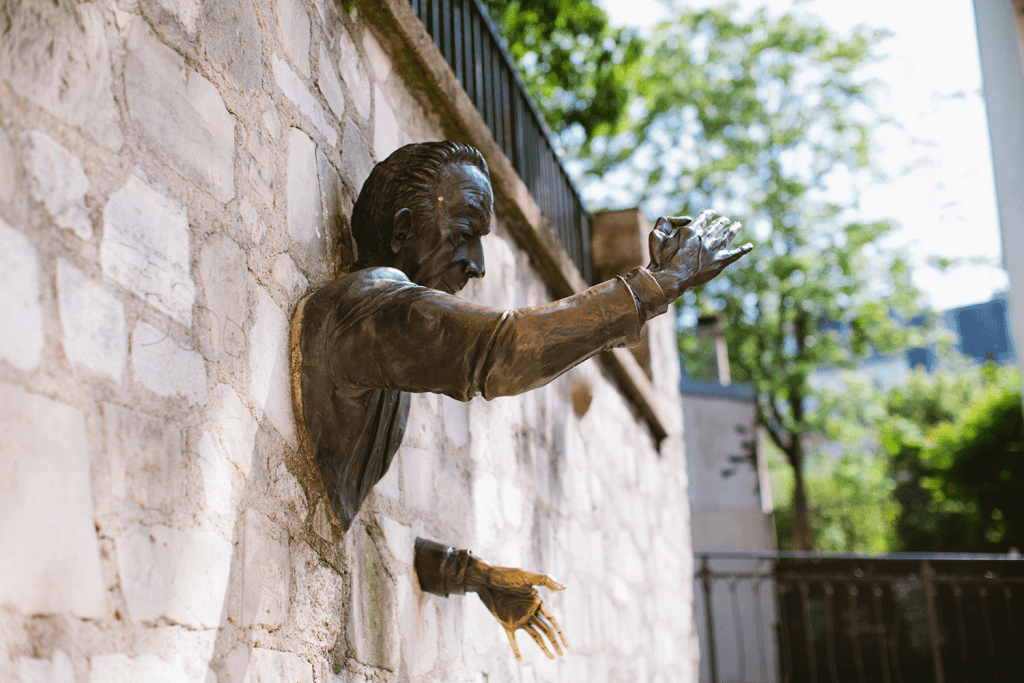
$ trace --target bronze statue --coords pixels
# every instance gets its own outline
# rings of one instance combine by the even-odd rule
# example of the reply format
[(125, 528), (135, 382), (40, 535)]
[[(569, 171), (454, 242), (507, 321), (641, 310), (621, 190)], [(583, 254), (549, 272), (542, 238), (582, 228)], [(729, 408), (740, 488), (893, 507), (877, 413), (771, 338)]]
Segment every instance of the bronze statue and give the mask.
[[(650, 237), (651, 264), (560, 301), (519, 310), (499, 311), (459, 299), (453, 295), (485, 271), (481, 239), (488, 233), (494, 201), (486, 162), (474, 148), (455, 142), (433, 142), (404, 146), (373, 168), (354, 206), (351, 225), (359, 256), (351, 271), (308, 296), (298, 306), (292, 321), (292, 375), (297, 417), (304, 447), (315, 462), (335, 519), (346, 531), (373, 485), (384, 476), (401, 441), (409, 412), (409, 392), (438, 392), (460, 400), (515, 395), (543, 385), (597, 353), (619, 346), (637, 345), (645, 321), (664, 312), (679, 295), (711, 279), (752, 248), (727, 249), (741, 226), (706, 210), (695, 218), (659, 218)], [(542, 576), (520, 571), (513, 587), (532, 590), (530, 614), (493, 605), (513, 604), (505, 596), (490, 603), (475, 589), (508, 632), (522, 626), (541, 643), (529, 620), (547, 613), (530, 583)], [(493, 583), (502, 572), (481, 572), (483, 584), (506, 591), (511, 587)], [(435, 585), (437, 581), (418, 572), (421, 585)]]

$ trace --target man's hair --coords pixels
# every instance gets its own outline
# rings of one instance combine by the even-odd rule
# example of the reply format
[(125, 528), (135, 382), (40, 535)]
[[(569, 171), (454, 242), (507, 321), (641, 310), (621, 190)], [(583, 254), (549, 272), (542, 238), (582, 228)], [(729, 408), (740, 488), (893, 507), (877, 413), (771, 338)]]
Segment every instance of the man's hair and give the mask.
[(422, 225), (435, 209), (437, 185), (449, 167), (460, 164), (467, 164), (480, 169), (489, 180), (487, 163), (476, 149), (466, 144), (448, 141), (411, 144), (401, 147), (373, 168), (362, 188), (354, 207), (352, 217), (352, 231), (358, 250), (357, 267), (383, 262), (388, 254), (396, 213), (404, 208), (412, 209), (415, 225)]

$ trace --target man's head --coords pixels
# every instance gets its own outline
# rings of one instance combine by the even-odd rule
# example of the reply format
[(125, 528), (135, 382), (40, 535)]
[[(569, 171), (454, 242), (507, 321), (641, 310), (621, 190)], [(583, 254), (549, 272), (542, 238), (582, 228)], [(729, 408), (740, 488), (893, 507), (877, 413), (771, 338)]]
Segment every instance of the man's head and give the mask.
[(493, 205), (493, 197), (486, 163), (477, 150), (465, 144), (445, 141), (414, 144), (403, 147), (375, 166), (361, 191), (353, 210), (352, 229), (359, 252), (357, 267), (386, 265), (400, 269), (418, 284), (451, 292), (459, 291), (471, 277), (483, 277), (484, 267), (480, 238), (488, 232)]

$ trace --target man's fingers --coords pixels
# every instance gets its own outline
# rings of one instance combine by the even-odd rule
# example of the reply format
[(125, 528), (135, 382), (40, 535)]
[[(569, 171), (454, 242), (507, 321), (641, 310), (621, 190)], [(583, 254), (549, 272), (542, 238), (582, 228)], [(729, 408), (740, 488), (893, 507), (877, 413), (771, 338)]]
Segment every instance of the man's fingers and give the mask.
[(517, 660), (521, 660), (521, 655), (516, 642), (514, 629), (508, 628), (506, 627), (505, 629), (511, 646)]
[(552, 644), (557, 654), (561, 656), (563, 653), (554, 633), (551, 629), (539, 616), (535, 615), (529, 624), (538, 629), (545, 635)]
[(736, 222), (731, 225), (724, 235), (725, 241), (725, 246), (729, 245), (738, 234), (742, 227), (742, 222)]
[(492, 576), (491, 580), (495, 585), (505, 587), (520, 587), (534, 585), (542, 585), (554, 590), (562, 590), (566, 587), (550, 576), (542, 573), (532, 572), (524, 570), (516, 570), (511, 572), (499, 572)]
[(749, 244), (723, 254), (721, 252), (716, 260), (720, 263), (722, 268), (723, 268), (733, 263), (753, 249), (753, 245)]
[(557, 621), (543, 603), (541, 603), (537, 612), (549, 621), (561, 639), (564, 646), (568, 649), (568, 645), (560, 626)]
[(714, 210), (705, 210), (700, 212), (690, 227), (692, 228), (695, 233), (703, 233), (708, 224), (717, 214)]
[(725, 235), (724, 230), (732, 221), (724, 215), (715, 219), (708, 227), (706, 233), (710, 240), (717, 240)]
[(523, 628), (534, 640), (543, 651), (549, 659), (554, 659), (555, 657), (547, 647), (544, 642), (541, 636), (533, 626), (527, 623)]

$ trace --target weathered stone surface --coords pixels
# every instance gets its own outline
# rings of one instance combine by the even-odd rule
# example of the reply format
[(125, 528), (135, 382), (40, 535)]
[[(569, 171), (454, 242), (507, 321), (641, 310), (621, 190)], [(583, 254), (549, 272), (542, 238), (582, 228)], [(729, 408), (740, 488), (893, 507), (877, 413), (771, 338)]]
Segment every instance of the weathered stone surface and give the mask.
[(342, 166), (352, 187), (360, 189), (372, 170), (373, 166), (373, 159), (366, 140), (358, 126), (349, 120), (345, 125), (344, 132), (342, 159)]
[(310, 21), (307, 9), (303, 0), (275, 0), (274, 7), (277, 26), (278, 40), (285, 53), (298, 70), (307, 77), (311, 76), (310, 53)]
[(257, 511), (250, 509), (245, 512), (244, 550), (242, 585), (242, 626), (260, 625), (272, 630), (282, 625), (287, 616), (290, 597), (290, 564), (287, 534), (285, 530)]
[(211, 358), (228, 357), (234, 359), (241, 358), (244, 349), (245, 339), (243, 328), (246, 321), (247, 307), (247, 258), (245, 253), (234, 241), (222, 234), (215, 234), (203, 245), (199, 258), (199, 277), (205, 299), (205, 305), (200, 311), (199, 319), (204, 333), (204, 348)]
[(287, 63), (274, 55), (272, 59), (272, 69), (278, 86), (290, 102), (298, 108), (299, 112), (308, 118), (314, 127), (326, 140), (331, 147), (336, 147), (338, 142), (338, 134), (334, 127), (328, 120), (326, 112)]
[(31, 131), (22, 137), (24, 152), (25, 167), (28, 172), (30, 190), (35, 199), (42, 202), (59, 227), (71, 230), (81, 239), (89, 239), (94, 232), (85, 206), (85, 194), (90, 187), (79, 159), (48, 136), (38, 131)]
[(339, 121), (344, 121), (345, 102), (343, 89), (335, 65), (325, 46), (321, 45), (320, 52), (318, 86), (333, 113)]
[(45, 341), (43, 329), (43, 313), (40, 301), (40, 290), (38, 257), (36, 251), (26, 236), (0, 220), (0, 320), (5, 321), (0, 327), (0, 357), (15, 367), (29, 373), (37, 367), (41, 359)]
[(291, 389), (289, 376), (288, 337), (289, 331), (288, 318), (264, 288), (258, 286), (256, 311), (248, 342), (249, 395), (255, 414), (261, 418), (264, 414), (285, 439), (293, 443), (297, 440), (292, 409)]
[(15, 666), (18, 683), (76, 683), (73, 664), (67, 653), (62, 650), (55, 650), (50, 660), (45, 660), (22, 656), (17, 658)]
[(348, 88), (356, 109), (363, 119), (368, 118), (371, 112), (372, 96), (369, 77), (364, 69), (362, 58), (347, 31), (342, 28), (337, 33), (337, 47), (339, 54), (337, 63), (341, 76)]
[(226, 109), (222, 99), (213, 84), (186, 66), (183, 57), (157, 39), (144, 21), (134, 21), (129, 41), (124, 74), (127, 104), (132, 120), (138, 124), (145, 142), (179, 173), (224, 203), (234, 196), (234, 118)]
[(104, 402), (101, 406), (104, 430), (104, 453), (106, 457), (108, 479), (105, 483), (104, 492), (118, 499), (131, 500), (143, 507), (170, 513), (180, 501), (185, 492), (186, 478), (186, 465), (182, 427), (168, 420)]
[(397, 667), (399, 656), (398, 632), (395, 615), (395, 583), (387, 572), (372, 539), (363, 527), (357, 526), (349, 530), (353, 537), (356, 565), (352, 570), (353, 592), (349, 630), (356, 659), (365, 664), (393, 670)]
[(189, 248), (190, 233), (186, 214), (182, 208), (131, 174), (123, 188), (110, 197), (103, 211), (104, 231), (100, 249), (101, 261), (104, 275), (140, 296), (156, 308), (190, 326), (195, 295), (195, 286), (190, 273)]
[(290, 302), (297, 302), (299, 298), (308, 288), (308, 281), (299, 270), (292, 259), (286, 254), (281, 254), (275, 260), (272, 273), (275, 282), (279, 287), (286, 300)]
[(288, 148), (287, 173), (287, 214), (289, 235), (303, 250), (309, 260), (314, 263), (326, 253), (326, 238), (324, 234), (324, 218), (317, 164), (316, 146), (300, 129), (290, 128), (287, 138)]
[(379, 86), (374, 85), (374, 94), (375, 111), (374, 118), (374, 153), (377, 160), (381, 161), (402, 144), (403, 135), (393, 109)]
[(60, 258), (57, 265), (57, 290), (64, 352), (68, 360), (98, 374), (102, 374), (120, 382), (126, 361), (127, 351), (127, 335), (124, 308), (121, 302), (98, 283), (87, 278), (79, 269)]
[(248, 135), (246, 147), (249, 156), (248, 171), (249, 180), (258, 193), (264, 204), (269, 207), (274, 205), (274, 192), (276, 176), (276, 166), (273, 151), (261, 131), (257, 130)]
[(317, 163), (326, 239), (328, 243), (337, 240), (347, 241), (348, 237), (347, 233), (343, 235), (345, 231), (344, 206), (344, 192), (340, 175), (323, 152), (324, 151), (317, 149)]
[(123, 654), (111, 654), (91, 658), (89, 683), (135, 683), (143, 681), (150, 683), (199, 683), (190, 680), (181, 666), (152, 655), (142, 655), (134, 658)]
[(386, 53), (374, 34), (371, 30), (363, 30), (363, 49), (372, 68), (373, 74), (377, 81), (381, 83), (385, 82), (390, 75), (392, 68), (392, 61), (390, 56)]
[(8, 139), (6, 131), (0, 129), (0, 202), (7, 203), (11, 201), (14, 195), (15, 184), (16, 166), (14, 151)]
[(110, 57), (104, 30), (103, 10), (96, 4), (18, 2), (5, 7), (6, 20), (0, 27), (0, 74), (16, 92), (60, 119), (80, 129), (98, 143), (116, 151), (122, 144), (118, 111), (113, 99)]
[(314, 683), (312, 666), (308, 661), (293, 653), (259, 648), (253, 648), (250, 654), (247, 671), (242, 683)]
[(0, 604), (9, 604), (25, 615), (70, 613), (81, 618), (101, 619), (106, 613), (106, 591), (101, 572), (99, 551), (95, 530), (86, 426), (82, 411), (5, 383), (0, 383), (0, 485), (0, 590)]
[(443, 420), (446, 434), (456, 448), (460, 448), (469, 442), (469, 417), (467, 407), (467, 403), (442, 395), (441, 399)]
[(139, 323), (131, 335), (131, 360), (133, 377), (149, 390), (163, 396), (183, 396), (192, 403), (203, 405), (207, 398), (207, 385), (206, 366), (202, 355), (193, 350), (181, 347), (175, 340), (159, 329), (145, 323)]
[(229, 385), (217, 384), (211, 392), (209, 404), (204, 420), (207, 429), (211, 434), (220, 455), (237, 468), (242, 475), (248, 478), (251, 472), (255, 449), (255, 440), (259, 424)]
[(236, 86), (248, 94), (254, 94), (260, 90), (262, 75), (262, 51), (260, 27), (252, 0), (218, 0), (203, 3), (203, 14), (200, 21), (202, 28), (202, 38), (210, 64), (223, 70)]
[(115, 539), (119, 575), (129, 614), (135, 622), (151, 622), (161, 617), (191, 627), (214, 628), (221, 624), (230, 568), (232, 545), (214, 533), (194, 530), (183, 531), (163, 526), (146, 527), (137, 524)]
[(312, 550), (308, 544), (296, 540), (291, 547), (293, 584), (298, 588), (291, 597), (289, 617), (284, 628), (290, 634), (299, 638), (310, 647), (328, 649), (336, 644), (339, 633), (344, 627), (341, 611), (337, 606), (347, 602), (348, 598), (343, 589), (343, 581), (339, 574), (324, 564), (320, 556)]
[(402, 502), (405, 507), (421, 510), (429, 510), (436, 502), (436, 490), (433, 483), (433, 466), (431, 453), (421, 448), (403, 445), (397, 454), (395, 460), (392, 464), (392, 468), (401, 467), (403, 485), (402, 494)]

